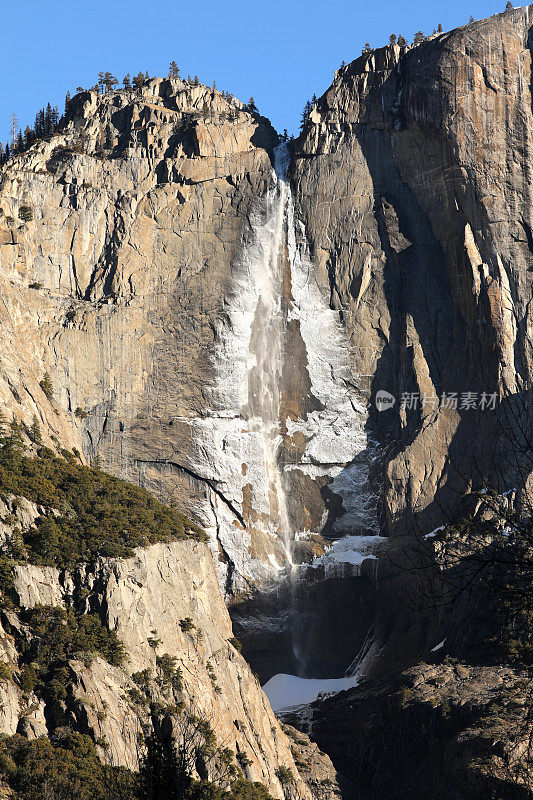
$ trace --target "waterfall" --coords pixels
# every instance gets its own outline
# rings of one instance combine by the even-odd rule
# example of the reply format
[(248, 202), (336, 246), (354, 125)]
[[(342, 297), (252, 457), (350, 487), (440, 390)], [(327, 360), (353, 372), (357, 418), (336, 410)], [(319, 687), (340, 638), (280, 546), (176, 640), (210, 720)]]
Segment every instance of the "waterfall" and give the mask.
[[(265, 196), (256, 201), (237, 257), (233, 261), (223, 309), (216, 322), (213, 362), (216, 376), (210, 391), (210, 411), (193, 423), (191, 468), (208, 483), (204, 502), (199, 510), (203, 525), (209, 534), (221, 585), (230, 598), (242, 596), (289, 579), (292, 608), (274, 618), (259, 620), (262, 627), (289, 626), (288, 618), (294, 618), (295, 591), (303, 568), (296, 565), (295, 550), (328, 525), (328, 539), (346, 542), (339, 550), (334, 544), (322, 558), (327, 569), (357, 563), (358, 537), (365, 533), (367, 539), (377, 533), (376, 503), (368, 481), (369, 464), (375, 452), (366, 432), (367, 411), (359, 393), (349, 341), (336, 311), (330, 308), (326, 288), (319, 285), (315, 268), (307, 253), (305, 232), (295, 216), (294, 203), (287, 173), (291, 156), (286, 144), (275, 148), (271, 184)], [(300, 661), (306, 646), (294, 624), (292, 642)], [(329, 512), (324, 493), (335, 499)]]
[(266, 209), (267, 223), (260, 230), (257, 237), (261, 262), (257, 271), (258, 296), (250, 346), (250, 360), (248, 378), (248, 402), (243, 412), (251, 429), (259, 432), (262, 444), (265, 476), (269, 494), (270, 516), (277, 528), (277, 535), (282, 543), (286, 560), (291, 572), (293, 567), (292, 553), (293, 535), (288, 512), (282, 472), (279, 465), (278, 456), (282, 438), (280, 434), (280, 411), (282, 391), (282, 381), (285, 352), (285, 337), (288, 307), (283, 294), (284, 274), (288, 268), (287, 259), (287, 209), (290, 197), (290, 190), (286, 179), (286, 163), (288, 156), (286, 147), (276, 147), (272, 189), (267, 194)]

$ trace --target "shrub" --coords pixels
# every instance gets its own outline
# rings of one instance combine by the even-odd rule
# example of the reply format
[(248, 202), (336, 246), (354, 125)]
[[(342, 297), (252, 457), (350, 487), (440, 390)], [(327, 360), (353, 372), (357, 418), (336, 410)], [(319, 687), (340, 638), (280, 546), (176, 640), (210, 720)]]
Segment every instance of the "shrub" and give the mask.
[(86, 411), (80, 407), (77, 407), (74, 413), (75, 413), (76, 418), (83, 420), (87, 418), (88, 415)]
[(161, 656), (156, 656), (156, 661), (160, 674), (159, 683), (163, 691), (167, 691), (171, 688), (177, 692), (182, 690), (182, 672), (180, 668), (176, 667), (177, 658), (166, 653)]
[(22, 533), (22, 549), (17, 555), (4, 547), (0, 553), (0, 584), (5, 593), (9, 591), (11, 566), (10, 559), (26, 558), (32, 563), (51, 566), (67, 567), (102, 556), (115, 557), (130, 557), (135, 547), (144, 547), (157, 542), (168, 542), (178, 539), (193, 538), (204, 541), (206, 535), (183, 514), (165, 506), (145, 490), (95, 469), (79, 464), (73, 455), (64, 450), (65, 458), (58, 458), (49, 448), (41, 447), (35, 458), (26, 457), (19, 427), (11, 425), (7, 434), (0, 433), (0, 494), (20, 495), (46, 508), (62, 509), (59, 515), (45, 513), (36, 519), (33, 528)]
[(234, 648), (240, 652), (242, 651), (242, 644), (238, 638), (236, 637), (231, 637), (228, 641)]
[(44, 393), (49, 400), (53, 399), (54, 393), (53, 385), (49, 373), (46, 371), (43, 377), (39, 384)]
[(29, 284), (29, 288), (39, 290), (43, 288), (43, 284), (40, 282), (33, 282)]
[(18, 735), (3, 737), (0, 743), (0, 770), (17, 796), (32, 800), (40, 798), (75, 798), (79, 800), (111, 800), (121, 797), (138, 798), (138, 778), (134, 773), (122, 767), (113, 767), (100, 763), (95, 746), (90, 737), (60, 728), (51, 740), (43, 737), (30, 741)]
[(195, 626), (192, 620), (193, 619), (189, 617), (185, 617), (187, 618), (180, 620), (179, 624), (182, 631), (185, 632), (189, 632), (195, 628)]

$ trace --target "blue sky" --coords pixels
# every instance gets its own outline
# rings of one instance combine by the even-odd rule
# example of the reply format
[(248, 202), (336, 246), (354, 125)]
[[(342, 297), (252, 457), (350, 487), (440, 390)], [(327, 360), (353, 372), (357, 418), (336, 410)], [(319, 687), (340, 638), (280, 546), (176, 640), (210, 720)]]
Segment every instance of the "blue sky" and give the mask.
[(213, 83), (246, 101), (253, 94), (260, 111), (271, 119), (277, 130), (297, 131), (301, 109), (313, 92), (320, 96), (331, 83), (334, 71), (344, 59), (347, 63), (359, 55), (366, 40), (374, 47), (387, 43), (391, 32), (404, 35), (410, 42), (418, 28), (429, 34), (440, 21), (446, 30), (465, 24), (471, 13), (477, 20), (503, 10), (505, 2), (471, 0), (468, 6), (457, 0), (450, 0), (436, 8), (434, 3), (414, 1), (330, 0), (323, 2), (296, 0), (243, 1), (183, 0), (118, 0), (82, 2), (15, 0), (3, 4), (0, 61), (4, 78), (0, 87), (0, 140), (7, 141), (11, 114), (15, 112), (22, 127), (33, 122), (36, 110), (49, 101), (62, 111), (66, 91), (95, 84), (98, 71), (112, 71), (120, 80), (127, 71), (135, 75), (141, 68), (152, 75), (166, 75), (171, 58), (177, 61), (183, 74), (198, 75), (202, 82)]

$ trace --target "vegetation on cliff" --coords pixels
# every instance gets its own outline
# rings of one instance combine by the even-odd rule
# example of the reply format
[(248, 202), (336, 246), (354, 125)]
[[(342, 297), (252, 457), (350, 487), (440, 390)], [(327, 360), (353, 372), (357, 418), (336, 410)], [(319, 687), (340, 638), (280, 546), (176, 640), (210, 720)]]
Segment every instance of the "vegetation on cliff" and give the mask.
[(189, 760), (185, 755), (183, 748), (177, 748), (168, 737), (149, 735), (143, 745), (144, 753), (140, 772), (136, 773), (123, 767), (114, 767), (101, 763), (95, 744), (89, 736), (63, 728), (55, 731), (51, 738), (43, 737), (30, 741), (19, 735), (0, 737), (0, 775), (4, 783), (22, 800), (72, 800), (184, 800), (273, 800), (264, 785), (251, 782), (238, 775), (238, 769), (228, 783), (223, 780), (197, 781), (191, 777)]
[(7, 432), (0, 433), (0, 496), (8, 505), (12, 504), (11, 495), (21, 496), (43, 507), (32, 528), (24, 531), (16, 530), (12, 540), (4, 546), (4, 572), (6, 558), (18, 562), (25, 561), (42, 565), (67, 567), (99, 557), (131, 557), (134, 548), (186, 538), (205, 540), (205, 534), (183, 514), (162, 504), (144, 489), (110, 475), (97, 468), (90, 468), (81, 464), (73, 454), (62, 450), (64, 457), (59, 457), (46, 447), (40, 447), (33, 458), (25, 451), (21, 433), (16, 425), (12, 425)]

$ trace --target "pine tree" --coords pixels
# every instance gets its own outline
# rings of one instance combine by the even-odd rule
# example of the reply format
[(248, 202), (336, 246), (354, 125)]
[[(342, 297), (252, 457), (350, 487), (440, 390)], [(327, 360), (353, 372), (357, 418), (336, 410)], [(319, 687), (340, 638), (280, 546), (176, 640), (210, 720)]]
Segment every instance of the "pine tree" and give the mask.
[(470, 15), (469, 22), (469, 24), (475, 23), (473, 22), (475, 21), (473, 15)]
[(310, 101), (307, 101), (305, 105), (301, 115), (300, 130), (303, 130), (305, 126), (309, 119), (312, 108)]
[(4, 163), (5, 163), (5, 152), (3, 146), (3, 145), (0, 141), (0, 165)]
[(24, 450), (24, 440), (17, 420), (14, 418), (10, 424), (10, 428), (9, 433), (5, 442), (5, 446), (12, 455), (16, 457), (22, 454)]
[(11, 154), (10, 150), (9, 145), (10, 144), (6, 143), (4, 157), (4, 163), (10, 158)]
[(132, 82), (135, 87), (135, 88), (140, 89), (143, 85), (145, 81), (145, 78), (142, 72), (140, 71), (137, 75), (133, 77)]
[(33, 131), (28, 127), (30, 126), (26, 126), (24, 133), (24, 149), (28, 149), (31, 145), (33, 141)]
[(248, 102), (246, 106), (246, 110), (250, 113), (252, 114), (257, 113), (258, 109), (257, 108), (253, 97), (250, 97)]
[(508, 0), (508, 2), (506, 4), (505, 10), (508, 11), (513, 9), (513, 7), (512, 3)]
[(392, 33), (389, 38), (389, 41), (391, 45), (395, 45), (397, 40), (396, 34)]
[(173, 60), (170, 62), (168, 78), (175, 78), (179, 77), (179, 68), (175, 60)]
[(84, 91), (83, 87), (79, 86), (77, 87), (76, 88), (76, 93), (79, 93)]
[(32, 424), (30, 430), (30, 434), (32, 441), (36, 444), (42, 444), (42, 436), (39, 422), (37, 417), (34, 414)]
[(104, 91), (104, 73), (99, 71), (98, 76), (98, 80), (97, 84), (99, 93), (103, 93)]
[(19, 131), (17, 136), (16, 149), (17, 153), (22, 153), (24, 150), (24, 141), (23, 136), (20, 130)]
[(123, 81), (123, 85), (124, 89), (128, 90), (132, 87), (131, 86), (130, 74), (128, 73), (124, 76)]
[(443, 28), (441, 23), (439, 23), (437, 27), (437, 31), (438, 33), (442, 33), (443, 32)]
[(50, 400), (53, 398), (54, 392), (53, 385), (49, 373), (45, 371), (43, 378), (40, 382), (40, 386), (47, 398)]
[(108, 93), (112, 91), (117, 84), (118, 86), (118, 81), (116, 77), (111, 74), (110, 72), (106, 72), (103, 76), (102, 83), (105, 88), (105, 93)]
[(397, 44), (402, 47), (405, 47), (407, 44), (406, 38), (401, 35), (399, 35), (397, 40)]
[(415, 34), (414, 41), (414, 45), (418, 45), (422, 43), (425, 39), (424, 33), (421, 31), (417, 31)]
[(70, 91), (67, 91), (65, 98), (65, 114), (69, 113), (68, 112), (68, 106), (71, 99)]
[(371, 52), (371, 47), (369, 43), (367, 43), (369, 42), (365, 43), (364, 47), (362, 50), (362, 54), (369, 53)]

